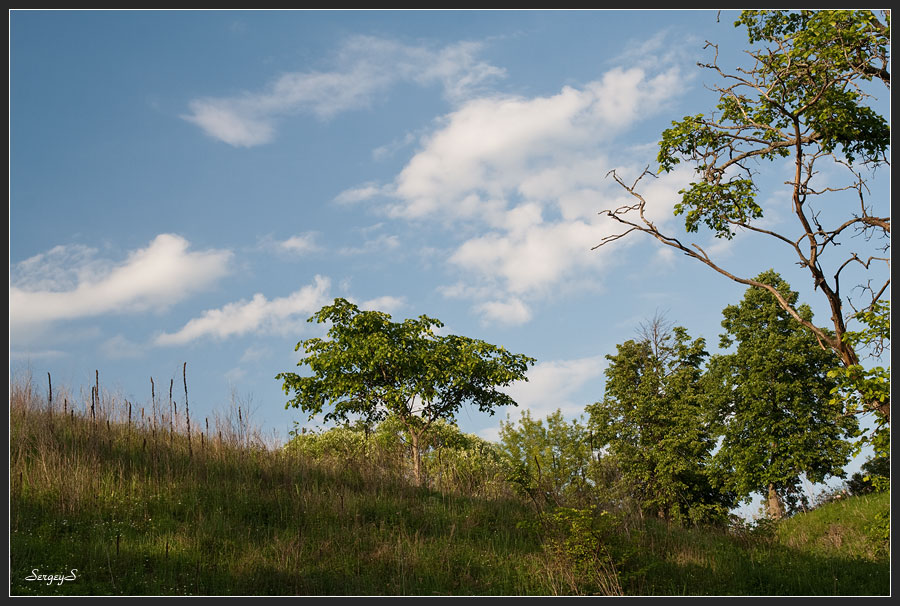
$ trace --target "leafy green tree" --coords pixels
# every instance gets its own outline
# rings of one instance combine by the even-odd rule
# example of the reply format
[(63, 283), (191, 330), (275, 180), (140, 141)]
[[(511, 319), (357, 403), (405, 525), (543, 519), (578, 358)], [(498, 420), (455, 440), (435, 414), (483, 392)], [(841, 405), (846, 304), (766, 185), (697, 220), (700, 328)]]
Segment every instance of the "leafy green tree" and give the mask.
[[(724, 437), (715, 458), (723, 485), (748, 500), (754, 491), (764, 494), (769, 517), (779, 518), (798, 501), (803, 473), (811, 482), (820, 482), (830, 476), (844, 477), (843, 467), (849, 460), (853, 445), (846, 439), (858, 431), (856, 416), (843, 414), (842, 404), (829, 396), (836, 383), (827, 375), (837, 362), (833, 351), (820, 347), (813, 332), (795, 321), (767, 290), (749, 288), (740, 304), (725, 307), (721, 347), (736, 346), (733, 353), (717, 356), (710, 363), (710, 375), (719, 381), (722, 387), (719, 410), (724, 426)], [(771, 270), (756, 276), (756, 281), (772, 286), (807, 321), (812, 321), (812, 312), (806, 304), (798, 304), (798, 296), (778, 274)]]
[(377, 311), (363, 311), (345, 299), (338, 298), (309, 318), (309, 322), (330, 323), (327, 333), (328, 339), (312, 338), (299, 342), (294, 351), (303, 349), (306, 355), (298, 362), (298, 366), (309, 366), (312, 377), (286, 372), (275, 376), (281, 381), (286, 395), (294, 394), (285, 407), (297, 407), (314, 417), (329, 408), (324, 417), (325, 422), (358, 416), (371, 423), (393, 416), (402, 423), (409, 435), (415, 479), (418, 484), (424, 484), (421, 439), (438, 419), (452, 419), (463, 405), (469, 403), (490, 414), (499, 406), (516, 406), (515, 400), (499, 389), (515, 381), (526, 380), (526, 369), (536, 360), (475, 339), (455, 335), (441, 336), (434, 332), (444, 324), (426, 316), (392, 323), (390, 314)]
[[(849, 413), (865, 409), (868, 402), (890, 403), (890, 366), (886, 367), (879, 365), (866, 368), (861, 363), (832, 370), (828, 376), (836, 381), (836, 387), (832, 390), (833, 400), (843, 403)], [(863, 330), (849, 331), (844, 334), (844, 340), (852, 344), (855, 348), (869, 351), (869, 356), (879, 361), (890, 348), (890, 301), (879, 301), (856, 316), (864, 326)], [(890, 434), (889, 417), (881, 406), (875, 409), (875, 429), (869, 434), (863, 436), (857, 443), (857, 449), (861, 450), (865, 444), (871, 444), (874, 450), (874, 466), (890, 466)], [(889, 474), (877, 474), (873, 476), (877, 489), (881, 490), (889, 487)]]
[(560, 506), (584, 505), (588, 502), (592, 484), (590, 480), (592, 456), (589, 431), (578, 419), (567, 423), (560, 409), (552, 413), (544, 420), (532, 418), (530, 411), (524, 409), (517, 424), (511, 421), (501, 422), (500, 437), (500, 449), (509, 466), (509, 479), (518, 489), (531, 497), (542, 507), (544, 503)]
[[(744, 11), (734, 25), (746, 27), (751, 47), (746, 51), (752, 62), (726, 73), (718, 64), (718, 47), (710, 43), (715, 55), (711, 63), (700, 65), (722, 79), (714, 88), (720, 98), (712, 113), (685, 116), (662, 133), (657, 159), (660, 172), (672, 170), (683, 161), (693, 166), (696, 178), (682, 189), (674, 213), (684, 216), (688, 233), (706, 228), (719, 238), (729, 239), (739, 231), (771, 241), (786, 251), (786, 263), (797, 263), (810, 272), (812, 287), (824, 297), (831, 311), (831, 328), (819, 327), (801, 313), (772, 286), (733, 272), (697, 245), (684, 243), (675, 235), (665, 233), (649, 219), (646, 201), (638, 190), (641, 179), (654, 173), (646, 171), (630, 185), (612, 171), (613, 179), (636, 199), (636, 203), (603, 212), (625, 230), (604, 238), (598, 247), (617, 240), (634, 231), (645, 233), (737, 282), (767, 291), (790, 316), (836, 353), (838, 364), (849, 369), (860, 364), (858, 345), (844, 336), (856, 309), (871, 310), (886, 295), (889, 281), (890, 212), (888, 198), (871, 200), (869, 182), (880, 168), (889, 165), (890, 125), (871, 102), (877, 92), (889, 93), (890, 12), (842, 10)], [(785, 214), (796, 220), (792, 227), (777, 231), (766, 219), (757, 200), (766, 163), (792, 161), (793, 171), (783, 195), (772, 194)], [(865, 398), (863, 410), (876, 411), (889, 423), (890, 398)], [(851, 278), (861, 287), (851, 299), (841, 288)]]
[(890, 486), (890, 458), (877, 456), (865, 462), (861, 467), (861, 471), (853, 474), (851, 478), (847, 482), (847, 489), (851, 495), (859, 495), (888, 490)]
[(708, 474), (708, 466), (715, 441), (715, 428), (702, 366), (708, 355), (703, 338), (692, 340), (683, 327), (670, 328), (658, 317), (643, 327), (641, 338), (618, 345), (616, 354), (606, 356), (611, 363), (605, 372), (607, 378), (604, 399), (587, 407), (595, 443), (613, 455), (620, 467), (623, 479), (632, 489), (633, 495), (645, 511), (662, 518), (694, 523), (723, 517), (728, 498), (714, 489)]

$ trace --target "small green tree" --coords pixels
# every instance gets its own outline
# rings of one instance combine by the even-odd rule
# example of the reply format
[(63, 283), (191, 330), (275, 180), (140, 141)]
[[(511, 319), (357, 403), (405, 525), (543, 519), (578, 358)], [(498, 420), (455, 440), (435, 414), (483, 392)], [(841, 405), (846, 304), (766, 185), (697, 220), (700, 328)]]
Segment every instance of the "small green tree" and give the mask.
[(683, 327), (670, 328), (658, 317), (642, 329), (641, 338), (618, 345), (616, 354), (606, 356), (611, 363), (606, 371), (607, 380), (604, 399), (587, 407), (590, 418), (590, 428), (597, 446), (607, 450), (619, 464), (623, 479), (631, 488), (633, 496), (641, 505), (643, 510), (659, 517), (693, 523), (721, 518), (725, 513), (726, 498), (713, 488), (708, 473), (710, 454), (715, 444), (715, 429), (704, 382), (702, 365), (707, 356), (704, 339), (691, 340)]
[[(791, 317), (768, 290), (749, 288), (740, 304), (725, 307), (721, 347), (737, 346), (734, 353), (714, 357), (709, 370), (722, 386), (719, 410), (724, 426), (724, 438), (715, 458), (723, 485), (748, 500), (754, 491), (764, 494), (769, 517), (778, 518), (797, 502), (802, 473), (811, 481), (819, 482), (830, 476), (843, 477), (843, 469), (853, 448), (846, 438), (854, 435), (859, 424), (853, 415), (844, 415), (841, 402), (830, 399), (835, 383), (827, 374), (839, 363), (833, 351), (820, 347), (814, 334)], [(813, 320), (809, 306), (798, 304), (798, 296), (778, 274), (771, 270), (758, 275), (755, 280), (773, 287), (808, 323)]]
[(589, 480), (592, 457), (589, 432), (580, 420), (566, 421), (560, 409), (550, 414), (545, 420), (533, 419), (529, 411), (524, 409), (517, 424), (509, 420), (501, 422), (500, 437), (500, 447), (509, 468), (508, 478), (518, 490), (527, 494), (542, 506), (545, 501), (557, 506), (582, 506), (588, 503), (592, 484)]
[(330, 407), (323, 417), (326, 422), (358, 416), (371, 423), (393, 416), (403, 424), (409, 435), (415, 479), (419, 485), (424, 484), (421, 439), (438, 419), (452, 419), (464, 404), (469, 403), (492, 415), (498, 406), (516, 406), (516, 401), (499, 389), (515, 381), (526, 380), (526, 369), (536, 360), (475, 339), (455, 335), (441, 336), (434, 331), (444, 325), (438, 320), (424, 316), (393, 323), (388, 313), (362, 310), (345, 299), (338, 298), (311, 316), (309, 322), (330, 323), (326, 339), (312, 338), (299, 342), (294, 351), (303, 349), (306, 355), (297, 366), (309, 366), (312, 377), (286, 372), (275, 376), (281, 381), (286, 395), (294, 394), (285, 407), (297, 407), (314, 417)]

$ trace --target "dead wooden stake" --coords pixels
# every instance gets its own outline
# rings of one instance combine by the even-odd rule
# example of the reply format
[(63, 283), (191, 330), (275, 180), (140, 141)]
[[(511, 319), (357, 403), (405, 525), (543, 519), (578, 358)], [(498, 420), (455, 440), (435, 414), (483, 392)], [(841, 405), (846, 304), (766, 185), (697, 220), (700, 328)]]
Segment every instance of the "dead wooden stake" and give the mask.
[(189, 411), (188, 398), (188, 394), (186, 376), (186, 362), (184, 362), (183, 370), (183, 374), (185, 397), (185, 409), (187, 428), (188, 439), (189, 453), (189, 458), (193, 457), (192, 456), (192, 449), (191, 432)]

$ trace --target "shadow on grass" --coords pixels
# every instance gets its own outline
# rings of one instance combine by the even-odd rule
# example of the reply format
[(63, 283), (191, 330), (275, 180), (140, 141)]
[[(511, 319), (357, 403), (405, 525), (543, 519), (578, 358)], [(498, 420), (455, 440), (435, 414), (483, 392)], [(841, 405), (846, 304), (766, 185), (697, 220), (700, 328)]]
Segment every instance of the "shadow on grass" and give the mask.
[(662, 539), (664, 532), (654, 531), (636, 539), (621, 578), (626, 594), (671, 595), (888, 595), (890, 591), (890, 562), (886, 559), (869, 559), (817, 553), (780, 544), (774, 540), (759, 540), (750, 544), (730, 536), (723, 531), (706, 531), (703, 536), (689, 530), (679, 530)]

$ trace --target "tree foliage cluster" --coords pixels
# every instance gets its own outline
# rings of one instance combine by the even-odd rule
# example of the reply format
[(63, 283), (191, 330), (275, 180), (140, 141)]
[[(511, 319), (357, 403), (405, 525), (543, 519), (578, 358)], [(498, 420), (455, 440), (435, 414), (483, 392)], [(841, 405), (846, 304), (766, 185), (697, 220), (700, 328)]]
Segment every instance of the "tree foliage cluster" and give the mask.
[[(603, 239), (598, 247), (640, 231), (739, 283), (768, 291), (794, 320), (810, 330), (822, 346), (832, 350), (847, 373), (840, 393), (855, 400), (857, 412), (876, 412), (888, 425), (890, 417), (889, 390), (873, 388), (859, 367), (867, 343), (856, 340), (850, 323), (886, 319), (889, 307), (890, 201), (869, 187), (879, 170), (889, 166), (890, 124), (878, 110), (876, 94), (890, 92), (890, 12), (843, 10), (744, 10), (735, 25), (747, 28), (749, 64), (728, 70), (719, 65), (718, 46), (708, 42), (714, 59), (698, 65), (715, 75), (718, 102), (711, 112), (685, 116), (662, 133), (657, 158), (659, 172), (669, 172), (683, 162), (693, 167), (695, 179), (681, 189), (674, 207), (689, 235), (707, 229), (715, 238), (730, 239), (739, 232), (784, 249), (786, 263), (796, 263), (810, 274), (812, 290), (822, 296), (831, 313), (830, 326), (813, 323), (771, 285), (735, 271), (695, 243), (688, 244), (650, 221), (639, 182), (656, 174), (647, 170), (629, 185), (615, 170), (611, 174), (636, 202), (602, 212), (623, 230)], [(792, 170), (784, 191), (772, 190), (773, 210), (792, 220), (775, 225), (759, 203), (767, 171), (788, 162)]]
[(408, 436), (416, 482), (425, 483), (421, 455), (425, 447), (423, 441), (432, 426), (440, 420), (451, 420), (466, 403), (492, 415), (497, 407), (515, 405), (514, 401), (502, 388), (525, 378), (525, 372), (534, 359), (476, 339), (454, 335), (441, 335), (435, 332), (444, 326), (439, 320), (424, 316), (393, 323), (390, 315), (380, 311), (365, 311), (345, 299), (339, 298), (314, 314), (308, 321), (329, 324), (327, 339), (311, 338), (297, 344), (295, 351), (303, 348), (306, 354), (296, 365), (309, 367), (313, 376), (285, 372), (277, 375), (287, 395), (294, 394), (285, 407), (294, 406), (308, 413), (311, 419), (324, 412), (324, 421), (345, 421), (358, 416), (370, 424), (392, 417), (402, 424)]
[[(807, 505), (802, 482), (821, 482), (831, 477), (844, 477), (843, 468), (853, 453), (853, 440), (859, 433), (858, 421), (830, 396), (836, 382), (828, 374), (839, 363), (834, 353), (819, 347), (814, 333), (792, 319), (768, 291), (750, 288), (742, 301), (723, 310), (722, 354), (710, 355), (703, 338), (691, 338), (684, 327), (674, 326), (659, 315), (639, 327), (638, 338), (618, 345), (616, 353), (607, 355), (605, 398), (586, 407), (588, 423), (566, 422), (558, 412), (548, 417), (545, 426), (525, 412), (517, 425), (504, 424), (501, 433), (503, 452), (514, 463), (512, 481), (533, 498), (539, 494), (549, 505), (575, 507), (602, 505), (602, 509), (649, 516), (690, 525), (727, 520), (729, 510), (756, 494), (764, 494), (768, 513), (776, 519)], [(813, 315), (778, 274), (769, 270), (755, 279), (778, 288), (779, 294), (811, 321)]]

